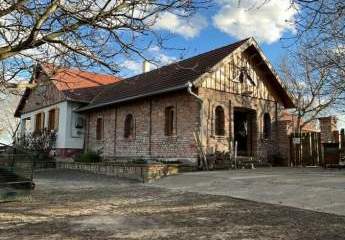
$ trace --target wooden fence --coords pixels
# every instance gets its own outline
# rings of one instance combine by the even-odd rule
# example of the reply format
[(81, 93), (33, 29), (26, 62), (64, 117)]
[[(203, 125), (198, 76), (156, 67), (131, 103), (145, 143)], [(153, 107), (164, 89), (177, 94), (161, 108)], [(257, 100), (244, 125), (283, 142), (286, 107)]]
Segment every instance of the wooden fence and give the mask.
[(307, 133), (303, 133), (299, 134), (295, 133), (290, 135), (290, 166), (318, 166), (323, 165), (322, 151), (321, 138), (320, 133), (316, 132), (311, 132)]
[(297, 134), (298, 133), (291, 134), (290, 139), (290, 166), (321, 166), (325, 167), (339, 165), (343, 161), (342, 156), (345, 156), (345, 134), (343, 129), (339, 136), (339, 132), (335, 132), (335, 136), (333, 142), (321, 142), (321, 133), (317, 132), (313, 132)]

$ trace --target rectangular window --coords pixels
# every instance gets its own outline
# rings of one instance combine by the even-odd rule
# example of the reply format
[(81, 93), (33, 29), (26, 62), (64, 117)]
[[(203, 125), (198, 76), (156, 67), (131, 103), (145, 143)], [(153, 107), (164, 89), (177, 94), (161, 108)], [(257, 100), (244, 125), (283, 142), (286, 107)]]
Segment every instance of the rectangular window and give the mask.
[(170, 136), (174, 134), (174, 107), (170, 106), (165, 108), (165, 134), (166, 136)]
[(96, 127), (96, 140), (102, 140), (103, 138), (103, 119), (101, 118), (97, 118)]
[(58, 109), (56, 108), (57, 109), (53, 109), (49, 111), (48, 116), (49, 117), (48, 122), (48, 130), (56, 130), (58, 129), (59, 113)]
[(45, 115), (42, 111), (41, 113), (36, 114), (35, 119), (35, 132), (40, 132), (44, 129)]

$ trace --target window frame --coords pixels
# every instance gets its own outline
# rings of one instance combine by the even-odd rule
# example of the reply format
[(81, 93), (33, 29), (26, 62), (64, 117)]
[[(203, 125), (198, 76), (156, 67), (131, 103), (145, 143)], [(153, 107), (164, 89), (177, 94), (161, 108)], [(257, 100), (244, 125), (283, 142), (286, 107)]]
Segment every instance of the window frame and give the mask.
[(59, 130), (58, 129), (59, 121), (59, 109), (57, 108), (53, 108), (48, 111), (48, 125), (47, 129), (50, 131), (54, 130), (55, 131)]
[(133, 114), (131, 113), (130, 113), (126, 115), (124, 123), (124, 135), (123, 135), (125, 139), (133, 139), (135, 135), (135, 119)]
[(265, 114), (264, 112), (263, 121), (263, 139), (267, 140), (271, 139), (272, 131), (272, 123), (270, 114), (267, 111)]
[(98, 118), (97, 116), (96, 123), (96, 140), (99, 141), (103, 140), (104, 136), (104, 122), (103, 117), (99, 116)]
[(176, 118), (175, 107), (171, 105), (166, 107), (164, 112), (165, 116), (164, 126), (164, 130), (165, 136), (173, 136), (176, 134), (175, 129), (176, 129), (175, 116)]
[(45, 126), (45, 114), (44, 112), (40, 112), (35, 114), (35, 127), (34, 131), (35, 133), (39, 133), (43, 131)]
[[(225, 135), (225, 114), (224, 107), (220, 105), (219, 105), (217, 106), (216, 106), (214, 111), (215, 115), (214, 122), (214, 130), (215, 136), (220, 137), (224, 137)], [(220, 116), (217, 114), (221, 113), (222, 115)], [(219, 108), (221, 111), (220, 113), (218, 110)], [(220, 126), (221, 125), (223, 126)]]

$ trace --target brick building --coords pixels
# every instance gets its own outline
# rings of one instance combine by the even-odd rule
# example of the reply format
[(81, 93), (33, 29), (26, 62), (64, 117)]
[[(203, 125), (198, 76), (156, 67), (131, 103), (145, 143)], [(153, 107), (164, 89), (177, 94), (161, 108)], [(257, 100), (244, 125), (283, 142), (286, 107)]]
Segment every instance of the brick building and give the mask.
[(252, 156), (261, 160), (265, 160), (279, 150), (277, 142), (279, 142), (278, 117), (282, 109), (294, 107), (290, 97), (283, 87), (279, 78), (253, 38), (249, 38), (224, 47), (159, 68), (104, 87), (100, 93), (86, 106), (80, 108), (77, 112), (86, 116), (86, 125), (85, 150), (100, 150), (106, 158), (176, 159), (195, 164), (198, 154), (194, 139), (194, 132), (200, 133), (200, 138), (204, 148), (209, 153), (220, 151), (227, 151), (236, 141), (239, 155)]
[(26, 90), (17, 108), (16, 115), (21, 118), (21, 132), (32, 131), (48, 128), (57, 131), (58, 139), (56, 148), (59, 156), (66, 157), (72, 156), (74, 152), (93, 150), (102, 152), (105, 158), (178, 160), (195, 164), (198, 156), (194, 133), (198, 133), (204, 149), (208, 153), (219, 151), (227, 151), (237, 143), (238, 155), (254, 157), (264, 161), (284, 147), (280, 124), (278, 120), (283, 110), (294, 106), (289, 94), (284, 89), (278, 76), (254, 39), (250, 38), (175, 63), (122, 80), (116, 77), (79, 71), (72, 69), (52, 69), (52, 66), (39, 66), (34, 73), (31, 81), (36, 87)]

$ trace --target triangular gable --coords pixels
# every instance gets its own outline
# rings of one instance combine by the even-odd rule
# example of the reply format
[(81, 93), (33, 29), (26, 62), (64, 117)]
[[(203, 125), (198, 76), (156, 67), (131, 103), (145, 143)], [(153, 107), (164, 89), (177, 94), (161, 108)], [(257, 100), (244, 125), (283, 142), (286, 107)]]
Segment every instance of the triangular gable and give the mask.
[[(232, 61), (234, 56), (244, 53), (245, 51), (251, 53), (251, 57), (255, 63), (265, 74), (265, 78), (267, 86), (274, 92), (275, 97), (283, 104), (285, 108), (293, 108), (294, 104), (292, 98), (287, 91), (275, 70), (262, 51), (256, 41), (252, 38), (247, 40), (239, 47), (215, 65), (207, 72), (202, 75), (192, 83), (197, 87), (204, 86), (206, 81), (211, 78), (211, 75), (215, 73), (225, 65)], [(232, 71), (231, 70), (224, 70), (226, 71)]]

